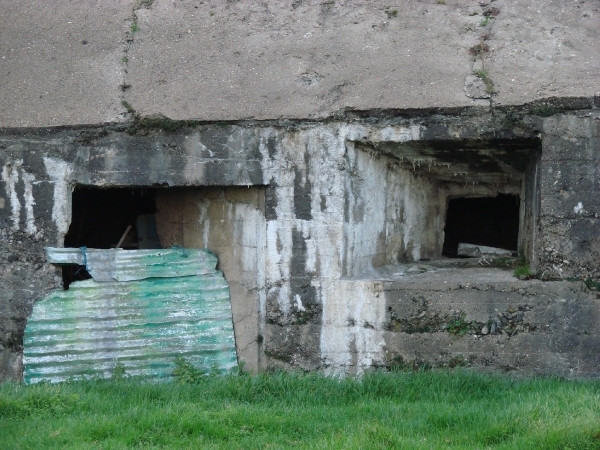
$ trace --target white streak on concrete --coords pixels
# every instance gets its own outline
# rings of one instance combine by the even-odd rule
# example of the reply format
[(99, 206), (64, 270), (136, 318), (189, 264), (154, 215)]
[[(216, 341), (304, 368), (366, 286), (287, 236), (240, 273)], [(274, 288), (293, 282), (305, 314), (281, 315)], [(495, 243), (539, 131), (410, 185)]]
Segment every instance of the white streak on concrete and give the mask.
[(201, 199), (198, 203), (199, 215), (198, 222), (202, 227), (203, 244), (204, 248), (208, 248), (209, 244), (210, 219), (208, 215), (208, 209), (210, 205), (210, 200), (206, 199)]
[(301, 300), (301, 296), (297, 294), (295, 295), (296, 305), (296, 306), (299, 311), (305, 311), (305, 309), (303, 305)]
[(35, 235), (38, 231), (37, 227), (35, 223), (34, 211), (33, 207), (36, 203), (33, 195), (33, 191), (32, 187), (35, 180), (35, 177), (31, 174), (23, 171), (22, 176), (24, 183), (24, 197), (25, 201), (26, 221), (26, 231), (31, 235)]
[(385, 354), (384, 349), (385, 297), (380, 283), (371, 281), (341, 280), (336, 283), (332, 283), (325, 291), (323, 302), (323, 321), (320, 344), (321, 355), (330, 374), (343, 373), (360, 374), (367, 368), (375, 364), (379, 364), (385, 362)]
[(378, 255), (378, 243), (385, 231), (386, 201), (386, 193), (387, 189), (386, 180), (386, 162), (382, 159), (376, 159), (364, 152), (354, 149), (353, 145), (348, 145), (348, 155), (350, 176), (347, 181), (348, 215), (348, 221), (345, 225), (346, 243), (346, 276), (355, 276), (372, 268), (373, 259), (383, 255)]
[(54, 184), (54, 188), (52, 216), (54, 222), (57, 228), (58, 234), (58, 242), (60, 246), (67, 232), (71, 221), (71, 189), (69, 181), (73, 169), (71, 165), (64, 161), (48, 157), (44, 157), (44, 162), (46, 169), (48, 175)]
[(380, 129), (374, 129), (371, 135), (371, 140), (375, 142), (378, 141), (405, 142), (412, 140), (415, 134), (415, 130), (413, 128), (388, 126)]
[(259, 282), (257, 279), (251, 279), (253, 274), (263, 270), (263, 265), (259, 260), (258, 249), (261, 245), (258, 241), (258, 237), (265, 234), (261, 231), (266, 225), (263, 214), (253, 205), (241, 203), (230, 204), (229, 205), (232, 210), (231, 220), (234, 222), (234, 228), (233, 245), (234, 249), (239, 249), (240, 253), (237, 256), (241, 263), (243, 274), (241, 274), (244, 282), (249, 288), (264, 287), (264, 281)]
[(418, 125), (412, 125), (410, 128), (411, 141), (412, 140), (420, 140), (421, 136), (421, 127)]
[(19, 179), (18, 168), (20, 166), (20, 162), (15, 162), (12, 164), (7, 164), (3, 167), (2, 174), (2, 178), (6, 185), (5, 190), (11, 205), (11, 210), (12, 230), (16, 231), (19, 230), (20, 222), (20, 214), (21, 206), (16, 189), (16, 185)]
[(308, 273), (313, 274), (316, 272), (317, 248), (317, 243), (315, 239), (311, 237), (311, 223), (307, 221), (300, 221), (299, 225), (300, 225), (302, 231), (302, 235), (306, 245), (306, 254), (305, 271)]

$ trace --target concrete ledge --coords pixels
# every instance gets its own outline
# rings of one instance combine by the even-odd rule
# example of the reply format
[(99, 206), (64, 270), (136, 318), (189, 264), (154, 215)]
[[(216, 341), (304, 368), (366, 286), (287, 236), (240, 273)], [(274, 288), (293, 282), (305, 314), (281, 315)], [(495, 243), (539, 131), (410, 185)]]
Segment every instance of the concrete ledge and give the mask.
[(571, 377), (600, 375), (600, 356), (596, 353), (600, 340), (600, 298), (596, 293), (588, 290), (582, 282), (565, 282), (519, 281), (510, 272), (500, 269), (461, 268), (409, 275), (403, 281), (359, 280), (344, 280), (330, 289), (338, 294), (338, 299), (330, 296), (324, 306), (324, 325), (321, 352), (325, 367), (334, 372), (359, 373), (371, 366), (432, 367), (461, 365), (486, 369), (514, 371), (525, 374), (555, 374)]

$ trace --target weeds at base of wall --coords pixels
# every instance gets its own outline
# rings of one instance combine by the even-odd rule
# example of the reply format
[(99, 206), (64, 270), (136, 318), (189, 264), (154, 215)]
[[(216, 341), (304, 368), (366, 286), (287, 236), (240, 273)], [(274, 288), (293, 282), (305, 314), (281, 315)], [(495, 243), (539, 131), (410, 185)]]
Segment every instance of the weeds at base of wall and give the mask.
[(512, 258), (504, 257), (500, 257), (493, 259), (491, 262), (492, 265), (498, 267), (511, 267), (513, 264), (513, 260)]
[(176, 382), (188, 384), (197, 384), (206, 380), (208, 376), (212, 376), (221, 375), (217, 367), (213, 367), (209, 373), (196, 368), (188, 361), (182, 357), (177, 357), (175, 360), (175, 368), (173, 371), (173, 377)]
[(424, 372), (432, 370), (433, 368), (432, 364), (428, 362), (419, 360), (417, 359), (409, 361), (405, 360), (402, 355), (396, 355), (390, 359), (389, 362), (382, 367), (383, 368), (391, 372)]
[[(228, 375), (242, 375), (248, 373), (244, 371), (244, 364), (242, 361), (228, 373), (224, 373), (215, 363), (209, 370), (203, 370), (196, 368), (193, 364), (183, 357), (177, 356), (174, 360), (174, 368), (172, 372), (172, 378), (176, 383), (187, 384), (196, 384), (203, 383), (211, 378)], [(111, 379), (116, 380), (127, 378), (125, 373), (124, 366), (119, 367), (117, 362)], [(115, 373), (117, 369), (120, 376), (115, 377)]]
[(120, 362), (117, 362), (114, 367), (111, 375), (111, 379), (117, 381), (127, 378), (126, 370), (124, 364)]
[(532, 278), (533, 274), (531, 273), (530, 266), (527, 264), (522, 264), (516, 266), (513, 272), (515, 276), (521, 280), (527, 280)]
[(465, 335), (472, 327), (472, 323), (465, 320), (466, 314), (461, 314), (452, 320), (448, 322), (446, 329), (449, 333), (461, 336)]

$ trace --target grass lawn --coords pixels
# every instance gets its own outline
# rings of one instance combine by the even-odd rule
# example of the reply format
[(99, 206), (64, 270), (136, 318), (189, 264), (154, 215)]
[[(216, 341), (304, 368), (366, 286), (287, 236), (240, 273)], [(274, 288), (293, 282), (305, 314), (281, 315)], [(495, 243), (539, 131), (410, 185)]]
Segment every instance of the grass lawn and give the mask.
[(153, 383), (130, 379), (83, 381), (58, 384), (18, 385), (0, 384), (0, 449), (119, 449), (123, 448), (282, 449), (286, 448), (335, 449), (600, 449), (600, 381), (575, 382), (556, 379), (513, 379), (461, 371), (429, 371), (425, 372), (373, 373), (358, 379), (332, 379), (318, 374), (278, 373), (273, 374), (188, 377), (188, 383)]

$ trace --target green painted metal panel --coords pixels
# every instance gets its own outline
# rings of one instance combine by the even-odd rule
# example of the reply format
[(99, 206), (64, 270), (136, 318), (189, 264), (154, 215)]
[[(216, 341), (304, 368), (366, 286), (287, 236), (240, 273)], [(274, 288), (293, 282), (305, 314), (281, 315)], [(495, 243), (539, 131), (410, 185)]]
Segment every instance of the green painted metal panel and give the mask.
[[(32, 383), (42, 380), (59, 381), (87, 376), (109, 377), (117, 362), (123, 365), (127, 374), (154, 377), (167, 377), (172, 373), (175, 357), (182, 356), (199, 368), (229, 370), (237, 365), (229, 290), (228, 285), (221, 272), (214, 270), (216, 259), (209, 257), (201, 272), (212, 265), (211, 272), (200, 275), (156, 277), (133, 281), (109, 281), (99, 282), (92, 279), (71, 283), (69, 290), (55, 291), (35, 304), (25, 331), (24, 348), (25, 382)], [(146, 253), (149, 264), (160, 264), (158, 250), (152, 254)], [(169, 253), (167, 262), (173, 258)]]
[(49, 262), (62, 265), (67, 264), (85, 265), (91, 276), (97, 281), (128, 281), (139, 280), (154, 277), (174, 277), (205, 274), (214, 272), (217, 262), (216, 256), (206, 249), (187, 249), (179, 248), (147, 250), (101, 249), (84, 248), (57, 248), (47, 247), (46, 252), (46, 257)]

